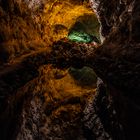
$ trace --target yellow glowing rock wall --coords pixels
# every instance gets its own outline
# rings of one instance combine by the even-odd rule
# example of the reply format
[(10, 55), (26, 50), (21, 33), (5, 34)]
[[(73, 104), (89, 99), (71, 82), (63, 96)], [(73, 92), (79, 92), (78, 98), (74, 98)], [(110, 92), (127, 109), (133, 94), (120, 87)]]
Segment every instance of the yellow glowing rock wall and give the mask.
[[(75, 23), (78, 20), (80, 20), (79, 16), (80, 17), (84, 16), (86, 18), (87, 15), (91, 15), (92, 19), (86, 19), (84, 22), (84, 23), (86, 26), (86, 23), (89, 28), (88, 32), (91, 34), (93, 34), (89, 32), (95, 32), (95, 34), (99, 34), (98, 33), (99, 28), (97, 28), (97, 26), (99, 27), (98, 20), (88, 4), (89, 3), (82, 3), (81, 1), (77, 4), (76, 4), (71, 1), (65, 0), (67, 1), (58, 0), (60, 1), (56, 0), (55, 1), (46, 3), (44, 8), (43, 13), (42, 19), (41, 19), (44, 24), (44, 30), (45, 34), (44, 39), (51, 43), (52, 42), (56, 41), (62, 38), (67, 37), (68, 33), (70, 29)], [(91, 20), (91, 22), (93, 22), (94, 19), (96, 23), (96, 29), (94, 27), (94, 23), (88, 23), (89, 20)], [(94, 31), (89, 30), (92, 28), (93, 30)], [(79, 21), (82, 22), (83, 21)], [(86, 22), (87, 20), (87, 24)], [(89, 27), (90, 25), (91, 27)]]

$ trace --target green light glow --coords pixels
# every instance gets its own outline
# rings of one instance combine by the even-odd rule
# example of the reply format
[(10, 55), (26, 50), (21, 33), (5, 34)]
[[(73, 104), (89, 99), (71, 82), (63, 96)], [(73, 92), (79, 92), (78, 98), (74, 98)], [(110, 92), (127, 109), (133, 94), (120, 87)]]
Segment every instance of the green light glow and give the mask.
[(80, 32), (72, 31), (68, 36), (69, 39), (75, 42), (88, 43), (92, 42), (93, 40), (92, 36), (89, 35), (89, 34), (82, 32)]

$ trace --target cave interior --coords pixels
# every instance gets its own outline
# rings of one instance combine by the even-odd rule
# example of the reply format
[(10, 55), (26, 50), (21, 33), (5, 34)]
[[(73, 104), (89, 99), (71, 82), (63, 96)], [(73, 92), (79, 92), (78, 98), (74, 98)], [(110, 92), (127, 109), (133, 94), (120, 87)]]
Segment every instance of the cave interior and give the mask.
[(140, 0), (47, 0), (0, 0), (0, 140), (140, 140), (140, 5)]

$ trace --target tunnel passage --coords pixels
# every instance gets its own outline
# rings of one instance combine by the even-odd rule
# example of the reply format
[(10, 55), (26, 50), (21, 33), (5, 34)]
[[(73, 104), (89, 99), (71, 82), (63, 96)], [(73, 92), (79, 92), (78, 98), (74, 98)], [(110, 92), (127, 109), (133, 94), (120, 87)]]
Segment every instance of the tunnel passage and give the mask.
[(100, 38), (99, 31), (100, 25), (98, 20), (95, 14), (85, 14), (83, 15), (78, 17), (75, 22), (69, 30), (68, 37), (71, 40), (77, 42), (86, 43), (90, 43), (94, 41), (95, 42), (100, 43)]

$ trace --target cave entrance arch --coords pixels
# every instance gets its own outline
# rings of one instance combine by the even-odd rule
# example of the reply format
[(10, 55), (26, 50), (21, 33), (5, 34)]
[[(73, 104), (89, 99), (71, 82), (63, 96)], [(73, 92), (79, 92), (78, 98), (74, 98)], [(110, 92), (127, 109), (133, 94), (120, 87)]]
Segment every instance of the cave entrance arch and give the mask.
[(93, 41), (99, 43), (100, 43), (100, 32), (99, 34), (100, 25), (98, 20), (95, 14), (94, 13), (92, 14), (85, 14), (77, 18), (75, 22), (71, 27), (69, 30), (68, 37), (71, 40), (75, 42), (84, 43), (91, 43)]

